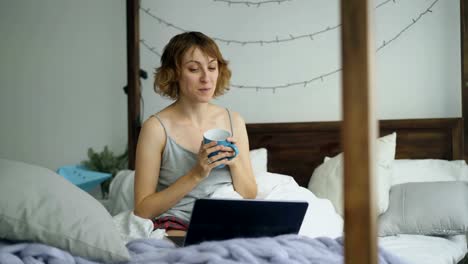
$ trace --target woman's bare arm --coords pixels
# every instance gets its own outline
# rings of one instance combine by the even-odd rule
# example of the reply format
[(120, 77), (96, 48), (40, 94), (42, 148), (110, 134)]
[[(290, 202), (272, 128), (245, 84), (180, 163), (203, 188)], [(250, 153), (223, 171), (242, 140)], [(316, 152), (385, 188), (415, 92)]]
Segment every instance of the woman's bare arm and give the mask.
[(247, 132), (245, 122), (239, 114), (234, 112), (232, 115), (233, 117), (234, 137), (236, 140), (236, 144), (239, 150), (239, 155), (234, 159), (239, 159), (230, 163), (228, 162), (230, 169), (233, 182), (234, 188), (242, 197), (250, 199), (254, 199), (257, 194), (257, 186), (252, 167), (250, 160), (249, 149), (249, 144)]
[(134, 190), (134, 213), (141, 217), (151, 219), (162, 214), (174, 206), (186, 195), (197, 186), (200, 181), (207, 177), (211, 169), (226, 162), (226, 160), (222, 160), (215, 162), (210, 162), (223, 158), (225, 154), (221, 152), (208, 161), (208, 154), (219, 149), (215, 142), (201, 146), (198, 156), (198, 162), (192, 169), (163, 191), (156, 192), (162, 158), (162, 153), (165, 145), (166, 137), (162, 126), (156, 118), (149, 118), (143, 125), (139, 138), (137, 146), (135, 175)]
[(160, 192), (156, 192), (162, 158), (162, 152), (164, 148), (166, 135), (159, 121), (154, 118), (149, 118), (143, 125), (140, 134), (137, 146), (134, 191), (135, 204), (134, 213), (141, 217), (151, 219), (164, 213), (172, 207), (197, 185), (197, 178), (190, 175), (181, 178), (168, 188)]

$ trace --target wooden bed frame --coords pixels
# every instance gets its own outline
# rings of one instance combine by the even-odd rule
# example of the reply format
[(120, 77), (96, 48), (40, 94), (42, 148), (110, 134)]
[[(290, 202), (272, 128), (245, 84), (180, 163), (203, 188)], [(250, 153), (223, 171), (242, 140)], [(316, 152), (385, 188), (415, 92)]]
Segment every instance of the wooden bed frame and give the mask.
[[(326, 122), (270, 123), (257, 123), (247, 124), (247, 130), (249, 138), (250, 149), (266, 148), (268, 152), (268, 171), (291, 176), (302, 186), (306, 187), (315, 168), (323, 162), (325, 156), (332, 157), (342, 152), (341, 143), (341, 128), (342, 122), (338, 121)], [(396, 159), (439, 159), (452, 160), (463, 159), (463, 118), (441, 118), (439, 119), (417, 119), (383, 120), (379, 122), (380, 130), (380, 136), (384, 136), (393, 132), (397, 132)], [(133, 129), (140, 131), (140, 125), (135, 123)], [(136, 146), (129, 152), (136, 153)]]
[[(268, 171), (292, 176), (302, 186), (307, 186), (313, 171), (318, 165), (322, 163), (325, 156), (334, 156), (341, 152), (341, 122), (304, 122), (300, 123), (279, 123), (247, 124), (247, 127), (251, 149), (265, 147), (268, 151)], [(461, 118), (444, 118), (442, 119), (421, 119), (387, 120), (380, 121), (380, 135), (386, 135), (397, 131), (397, 138), (396, 159), (425, 159), (429, 158), (450, 160), (463, 158), (463, 145), (462, 128), (463, 122)]]

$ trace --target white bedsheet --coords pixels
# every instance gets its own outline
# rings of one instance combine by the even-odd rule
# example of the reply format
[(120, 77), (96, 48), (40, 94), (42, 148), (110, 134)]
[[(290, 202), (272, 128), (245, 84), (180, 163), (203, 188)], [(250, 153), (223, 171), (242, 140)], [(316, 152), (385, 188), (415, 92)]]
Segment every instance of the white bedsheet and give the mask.
[[(334, 238), (342, 236), (343, 228), (343, 219), (335, 211), (333, 206), (329, 200), (317, 198), (314, 194), (307, 189), (299, 186), (290, 176), (266, 172), (262, 172), (257, 175), (258, 192), (257, 199), (272, 200), (300, 200), (308, 202), (309, 205), (302, 225), (299, 234), (314, 238), (314, 237), (325, 236)], [(133, 201), (133, 171), (125, 171), (117, 175), (111, 184), (109, 196), (110, 200), (106, 202), (106, 207), (114, 217), (114, 222), (119, 230), (123, 239), (127, 242), (134, 239), (152, 237), (163, 237), (165, 234), (155, 231), (151, 233), (152, 225), (151, 221), (134, 215), (132, 211)], [(231, 185), (216, 191), (211, 197), (214, 198), (242, 198), (237, 192), (236, 193)]]
[[(257, 199), (274, 200), (304, 200), (310, 203), (301, 229), (300, 234), (311, 237), (326, 236), (335, 238), (342, 235), (343, 225), (343, 219), (335, 211), (331, 202), (325, 199), (320, 199), (307, 189), (298, 186), (291, 176), (266, 172), (256, 174), (258, 189)], [(418, 264), (454, 264), (461, 260), (467, 252), (466, 236), (462, 235), (449, 238), (445, 238), (415, 235), (400, 235), (380, 238), (379, 245), (411, 263)], [(152, 221), (135, 216), (132, 211), (133, 203), (133, 171), (121, 171), (114, 179), (110, 188), (110, 194), (106, 206), (114, 217), (114, 221), (121, 233), (123, 239), (129, 241), (138, 238), (152, 237), (161, 239), (165, 235), (161, 230), (152, 232)], [(219, 189), (212, 197), (241, 198), (231, 187)]]
[[(316, 197), (312, 192), (305, 188), (299, 186), (292, 177), (284, 175), (267, 172), (261, 172), (256, 175), (258, 190), (257, 200), (273, 200), (306, 201), (309, 205), (300, 230), (299, 234), (313, 238), (323, 236), (334, 238), (339, 237), (343, 235), (343, 228), (344, 224), (341, 216), (337, 214), (332, 204), (329, 200)], [(232, 186), (230, 186), (216, 191), (212, 196), (214, 198), (242, 198), (234, 190)]]
[(309, 205), (302, 225), (299, 234), (311, 237), (325, 236), (335, 238), (343, 235), (344, 222), (342, 217), (336, 212), (332, 203), (327, 199), (318, 198), (309, 190), (297, 184), (292, 177), (284, 175), (267, 172), (256, 174), (256, 177), (259, 191), (256, 199), (275, 200), (303, 200), (307, 201)]
[(419, 235), (398, 235), (379, 238), (379, 245), (410, 263), (417, 264), (455, 264), (463, 258), (467, 252), (467, 244), (465, 235), (460, 235), (447, 238)]

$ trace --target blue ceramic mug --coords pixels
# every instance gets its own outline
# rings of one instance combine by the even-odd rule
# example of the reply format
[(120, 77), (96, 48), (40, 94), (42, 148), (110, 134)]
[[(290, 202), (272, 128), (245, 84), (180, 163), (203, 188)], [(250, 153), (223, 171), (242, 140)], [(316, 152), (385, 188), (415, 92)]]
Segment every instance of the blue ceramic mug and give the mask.
[[(227, 142), (227, 138), (231, 136), (231, 132), (221, 129), (213, 129), (206, 131), (203, 135), (203, 143), (206, 144), (216, 140), (217, 144), (217, 145), (221, 145), (225, 146), (230, 147), (234, 150), (235, 154), (231, 157), (228, 157), (228, 159), (232, 159), (238, 155), (239, 151), (236, 145), (228, 141)], [(219, 152), (220, 151), (216, 151), (208, 155), (208, 157), (216, 156)], [(225, 164), (222, 164), (216, 167), (217, 169), (225, 167)]]

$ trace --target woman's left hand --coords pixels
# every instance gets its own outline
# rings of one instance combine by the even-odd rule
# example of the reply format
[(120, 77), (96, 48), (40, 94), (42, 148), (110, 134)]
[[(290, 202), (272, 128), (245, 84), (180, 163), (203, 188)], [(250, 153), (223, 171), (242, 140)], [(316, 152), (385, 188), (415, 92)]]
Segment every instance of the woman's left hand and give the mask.
[[(239, 160), (238, 157), (240, 153), (238, 153), (236, 157), (233, 157), (235, 154), (234, 150), (230, 147), (224, 146), (222, 151), (228, 152), (230, 157), (232, 157), (234, 158), (232, 158), (226, 162), (226, 165), (231, 166), (237, 164), (238, 160)], [(226, 140), (229, 142), (235, 145), (236, 145), (237, 140), (235, 138), (231, 137), (227, 138)]]

